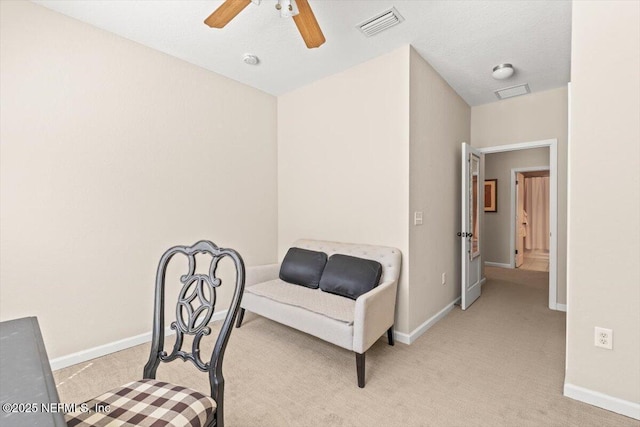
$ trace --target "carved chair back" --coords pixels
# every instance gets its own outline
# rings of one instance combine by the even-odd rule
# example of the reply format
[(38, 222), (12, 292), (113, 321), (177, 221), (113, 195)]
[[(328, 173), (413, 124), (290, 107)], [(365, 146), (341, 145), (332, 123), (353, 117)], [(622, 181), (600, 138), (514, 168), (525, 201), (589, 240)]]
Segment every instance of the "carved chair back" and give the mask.
[[(216, 425), (222, 426), (224, 383), (222, 364), (225, 351), (232, 329), (233, 324), (238, 313), (245, 283), (245, 270), (242, 258), (235, 250), (220, 248), (210, 241), (200, 241), (192, 246), (174, 246), (164, 253), (159, 263), (156, 277), (152, 344), (149, 359), (144, 368), (144, 379), (155, 379), (159, 362), (169, 362), (178, 358), (191, 361), (200, 371), (208, 372), (212, 398), (216, 401), (217, 408), (215, 413)], [(233, 297), (209, 360), (205, 362), (201, 359), (200, 344), (202, 337), (211, 333), (209, 323), (214, 313), (217, 295), (216, 291), (222, 284), (222, 280), (216, 275), (219, 261), (227, 256), (234, 262), (236, 273), (235, 288)], [(178, 294), (174, 320), (169, 326), (175, 331), (175, 342), (170, 353), (164, 350), (165, 326), (164, 322), (165, 306), (165, 283), (167, 267), (175, 254), (182, 254), (188, 258), (188, 272), (180, 277), (182, 286)], [(196, 258), (197, 254), (207, 254), (212, 257), (207, 274), (196, 274)], [(193, 337), (191, 349), (186, 351), (182, 349), (185, 334)]]

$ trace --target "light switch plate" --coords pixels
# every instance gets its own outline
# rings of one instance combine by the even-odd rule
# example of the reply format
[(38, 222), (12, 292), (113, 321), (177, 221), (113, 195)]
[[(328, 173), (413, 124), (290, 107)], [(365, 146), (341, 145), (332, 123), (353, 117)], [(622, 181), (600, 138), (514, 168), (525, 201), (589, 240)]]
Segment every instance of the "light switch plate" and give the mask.
[(421, 211), (416, 211), (414, 214), (414, 225), (422, 225), (423, 223), (423, 212)]

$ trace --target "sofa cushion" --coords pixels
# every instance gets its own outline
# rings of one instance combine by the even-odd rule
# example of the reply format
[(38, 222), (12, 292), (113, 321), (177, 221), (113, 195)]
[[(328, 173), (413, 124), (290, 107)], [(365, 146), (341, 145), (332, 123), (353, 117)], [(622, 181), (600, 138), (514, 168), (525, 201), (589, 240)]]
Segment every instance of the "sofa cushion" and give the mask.
[(383, 268), (382, 276), (380, 280), (381, 283), (392, 281), (397, 281), (399, 277), (402, 263), (402, 255), (399, 249), (391, 247), (369, 245), (306, 239), (298, 239), (290, 246), (311, 250), (325, 252), (329, 257), (335, 254), (339, 254), (348, 255), (361, 258), (374, 260), (380, 262)]
[(275, 279), (245, 288), (245, 293), (249, 293), (267, 298), (280, 303), (299, 307), (319, 314), (338, 321), (343, 322), (349, 325), (353, 324), (355, 308), (355, 301), (336, 295), (324, 292), (319, 289), (313, 289), (300, 286), (294, 286), (279, 279)]
[(283, 281), (304, 286), (315, 289), (319, 287), (319, 282), (327, 261), (327, 255), (323, 252), (314, 251), (293, 247), (288, 250), (288, 251), (282, 262), (279, 277)]
[(382, 272), (382, 267), (380, 263), (376, 261), (339, 254), (334, 254), (329, 258), (320, 280), (320, 290), (356, 300), (361, 295), (375, 288), (379, 283)]

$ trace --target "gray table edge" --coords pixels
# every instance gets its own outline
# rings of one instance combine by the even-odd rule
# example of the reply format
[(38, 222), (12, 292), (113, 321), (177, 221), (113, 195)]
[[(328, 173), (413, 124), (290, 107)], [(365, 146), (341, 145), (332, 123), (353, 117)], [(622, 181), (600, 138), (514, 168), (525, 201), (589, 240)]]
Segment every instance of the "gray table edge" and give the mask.
[(0, 322), (0, 404), (11, 403), (37, 404), (38, 412), (24, 413), (7, 412), (3, 409), (0, 413), (0, 423), (1, 427), (38, 426), (66, 426), (64, 415), (59, 412), (43, 412), (41, 404), (59, 403), (59, 398), (38, 321), (35, 316)]

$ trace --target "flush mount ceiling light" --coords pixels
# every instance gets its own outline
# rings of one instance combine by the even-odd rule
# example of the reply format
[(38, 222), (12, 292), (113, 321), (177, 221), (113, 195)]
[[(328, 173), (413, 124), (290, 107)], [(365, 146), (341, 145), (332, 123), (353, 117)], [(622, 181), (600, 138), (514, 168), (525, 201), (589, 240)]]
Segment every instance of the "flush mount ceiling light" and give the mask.
[(493, 68), (492, 75), (493, 79), (501, 80), (506, 79), (510, 77), (514, 74), (514, 69), (512, 65), (508, 63), (504, 63), (498, 65)]

